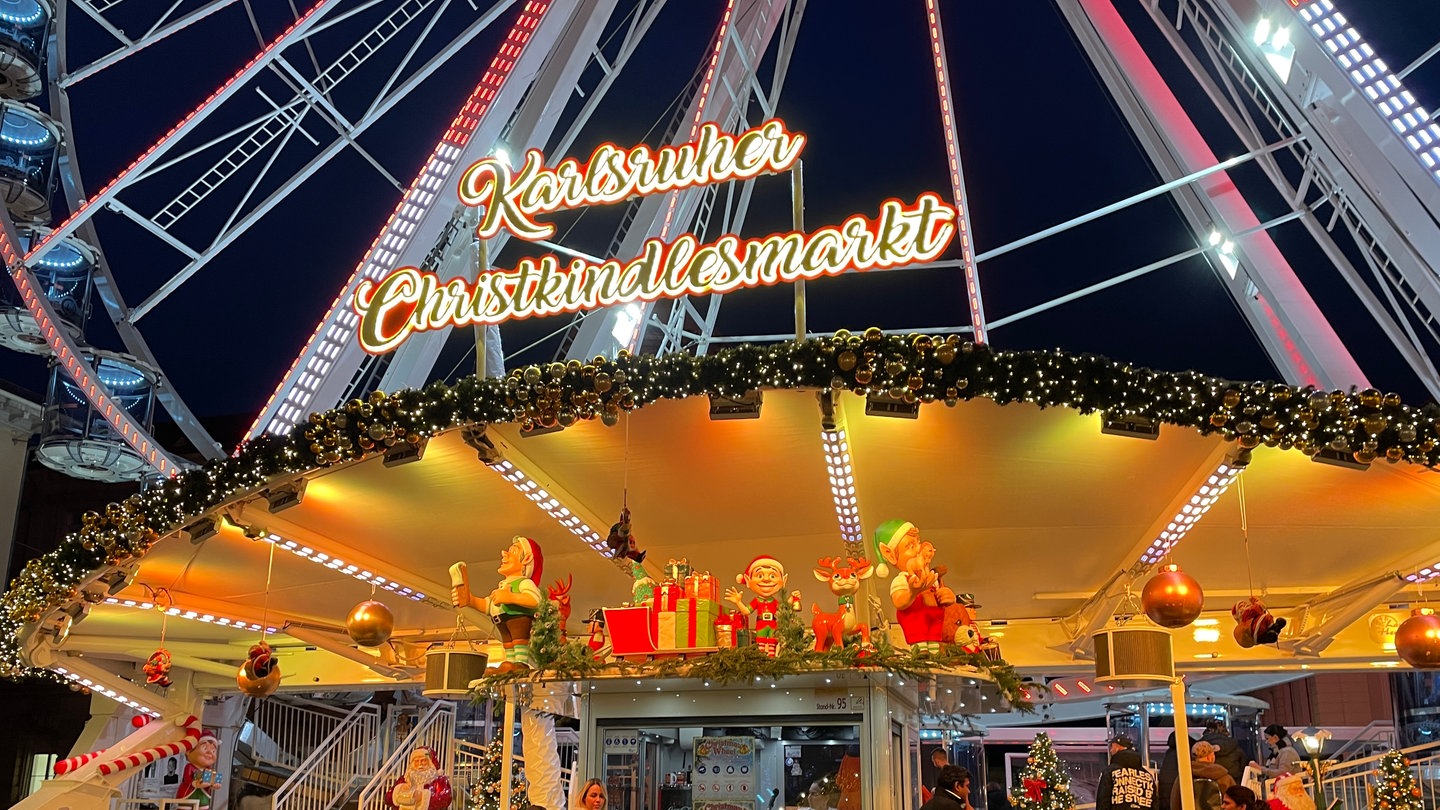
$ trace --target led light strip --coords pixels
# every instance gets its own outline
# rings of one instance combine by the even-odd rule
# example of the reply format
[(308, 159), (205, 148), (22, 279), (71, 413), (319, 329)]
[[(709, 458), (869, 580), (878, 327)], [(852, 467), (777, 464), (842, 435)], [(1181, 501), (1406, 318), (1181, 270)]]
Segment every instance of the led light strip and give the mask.
[(943, 32), (937, 0), (926, 0), (927, 20), (944, 131), (951, 184), (957, 211), (957, 234), (962, 256), (967, 298), (975, 342), (987, 343), (987, 337), (983, 304), (968, 224), (968, 204), (959, 152), (953, 95), (948, 80), (948, 66), (944, 49)]
[(1414, 584), (1422, 584), (1430, 581), (1440, 575), (1440, 562), (1436, 562), (1413, 573), (1405, 575), (1403, 578), (1408, 582)]
[(310, 410), (318, 386), (353, 338), (359, 319), (348, 306), (349, 296), (363, 278), (377, 280), (389, 273), (458, 162), (484, 115), (511, 73), (521, 53), (551, 5), (551, 0), (528, 0), (484, 74), (392, 214), (353, 273), (330, 306), (326, 318), (320, 322), (245, 436), (248, 441), (263, 432), (284, 435)]
[[(727, 0), (717, 32), (710, 58), (697, 96), (698, 101), (687, 143), (697, 140), (700, 128), (704, 122), (710, 93), (714, 85), (714, 75), (729, 32), (736, 0)], [(678, 203), (678, 193), (671, 193), (659, 237), (661, 241), (667, 241), (672, 222)]]
[(1430, 121), (1430, 114), (1419, 105), (1412, 94), (1352, 26), (1331, 0), (1317, 0), (1299, 6), (1298, 12), (1310, 30), (1340, 67), (1378, 110), (1434, 179), (1440, 182), (1440, 127)]
[(842, 541), (863, 548), (864, 542), (854, 480), (853, 467), (845, 429), (822, 430), (822, 439), (826, 464)]
[(1236, 466), (1228, 460), (1219, 464), (1216, 469), (1196, 491), (1141, 555), (1140, 562), (1145, 565), (1156, 564), (1172, 551), (1178, 543), (1229, 487), (1243, 470), (1244, 466)]
[(427, 595), (388, 578), (381, 576), (352, 563), (347, 563), (341, 558), (312, 548), (296, 541), (284, 538), (274, 533), (266, 533), (259, 540), (273, 543), (279, 548), (289, 551), (295, 555), (361, 581), (373, 584), (384, 590), (417, 602), (427, 601)]
[[(262, 631), (271, 634), (280, 632), (280, 628), (246, 620), (171, 605), (160, 610), (163, 614), (180, 618), (256, 632)], [(156, 604), (150, 601), (107, 597), (103, 603), (107, 604), (144, 610), (153, 610), (157, 608)]]
[(604, 539), (593, 529), (523, 471), (507, 460), (501, 460), (496, 463), (488, 465), (549, 516), (598, 553), (608, 558), (611, 554)]
[(55, 667), (51, 670), (73, 682), (90, 689), (127, 706), (158, 719), (162, 715), (158, 710), (138, 702), (108, 687), (72, 672), (63, 667)]

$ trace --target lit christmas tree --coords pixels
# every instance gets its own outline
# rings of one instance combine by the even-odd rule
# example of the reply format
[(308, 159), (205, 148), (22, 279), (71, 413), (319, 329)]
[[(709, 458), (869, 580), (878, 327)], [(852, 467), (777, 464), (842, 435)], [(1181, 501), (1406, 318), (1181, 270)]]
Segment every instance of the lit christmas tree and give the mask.
[(1014, 810), (1074, 810), (1075, 798), (1069, 790), (1069, 777), (1064, 764), (1055, 753), (1050, 738), (1043, 732), (1037, 735), (1029, 750), (1026, 766), (1021, 770), (1019, 784), (1012, 793), (1011, 800)]
[(1392, 750), (1383, 756), (1379, 765), (1379, 778), (1374, 790), (1374, 807), (1378, 810), (1420, 810), (1422, 806), (1422, 795), (1410, 767), (1410, 762), (1397, 751)]
[[(500, 810), (500, 791), (504, 750), (504, 740), (497, 737), (485, 747), (476, 783), (472, 785), (467, 797), (466, 810)], [(510, 810), (527, 810), (531, 805), (527, 795), (527, 784), (522, 770), (516, 770), (512, 775)]]

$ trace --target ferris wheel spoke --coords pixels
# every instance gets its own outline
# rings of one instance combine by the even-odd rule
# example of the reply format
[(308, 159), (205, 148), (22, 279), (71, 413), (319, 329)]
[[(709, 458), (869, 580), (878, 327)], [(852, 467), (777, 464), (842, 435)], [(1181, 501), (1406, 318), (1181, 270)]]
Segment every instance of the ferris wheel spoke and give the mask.
[(111, 3), (103, 10), (83, 0), (71, 0), (70, 4), (82, 10), (121, 43), (121, 47), (89, 64), (60, 77), (58, 84), (61, 89), (66, 89), (120, 62), (143, 49), (183, 30), (216, 12), (239, 1), (237, 0), (215, 0), (207, 5), (173, 21), (166, 22), (174, 8), (167, 9), (145, 34), (138, 39), (132, 40), (104, 17), (104, 11), (119, 4)]

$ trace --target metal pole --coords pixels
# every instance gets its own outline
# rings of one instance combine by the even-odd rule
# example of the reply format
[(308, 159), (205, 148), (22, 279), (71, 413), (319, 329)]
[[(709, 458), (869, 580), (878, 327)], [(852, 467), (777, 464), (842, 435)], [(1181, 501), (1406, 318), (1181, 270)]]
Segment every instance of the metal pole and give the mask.
[[(517, 706), (512, 697), (513, 687), (507, 687), (504, 708), (504, 722), (498, 732), (504, 735), (499, 802), (499, 808), (509, 808), (511, 804), (511, 785), (513, 778), (515, 725), (517, 721)], [(1190, 805), (1182, 810), (1195, 810)]]
[[(476, 324), (474, 328), (476, 337), (476, 376), (478, 380), (484, 380), (486, 375), (486, 324)], [(488, 262), (488, 239), (476, 239), (477, 271), (476, 275), (477, 281), (489, 271)], [(502, 803), (502, 807), (508, 807), (508, 804)]]
[[(804, 231), (803, 161), (797, 159), (791, 171), (792, 205), (792, 220), (793, 230), (798, 233)], [(806, 279), (800, 278), (794, 284), (796, 341), (803, 341), (806, 337)]]
[[(1173, 679), (1170, 684), (1177, 748), (1178, 775), (1176, 784), (1181, 793), (1180, 797), (1182, 810), (1196, 810), (1195, 804), (1193, 774), (1191, 764), (1191, 746), (1188, 734), (1188, 719), (1186, 715), (1186, 702), (1184, 676), (1180, 676)], [(1168, 801), (1170, 797), (1161, 797), (1161, 807)]]

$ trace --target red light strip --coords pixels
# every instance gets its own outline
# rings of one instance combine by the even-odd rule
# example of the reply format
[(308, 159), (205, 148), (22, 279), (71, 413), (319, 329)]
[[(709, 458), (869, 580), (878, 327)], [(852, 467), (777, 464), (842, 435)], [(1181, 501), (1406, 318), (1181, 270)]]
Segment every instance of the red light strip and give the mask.
[(332, 302), (325, 318), (321, 320), (246, 434), (247, 440), (281, 422), (287, 430), (296, 421), (278, 419), (278, 412), (267, 417), (278, 398), (293, 405), (298, 412), (310, 406), (311, 391), (298, 390), (290, 383), (298, 378), (302, 359), (317, 357), (312, 351), (318, 339), (339, 346), (353, 337), (356, 321), (352, 316), (327, 333), (325, 329), (338, 314), (350, 316), (349, 299), (362, 278), (378, 278), (393, 269), (375, 260), (378, 248), (387, 237), (398, 246), (408, 244), (411, 230), (401, 213), (428, 208), (435, 198), (434, 191), (455, 166), (487, 110), (510, 75), (523, 48), (529, 41), (553, 0), (528, 0), (489, 66), (445, 133), (356, 268)]
[(968, 224), (968, 203), (960, 160), (953, 97), (948, 78), (948, 69), (943, 41), (943, 33), (937, 0), (925, 0), (928, 25), (946, 145), (951, 184), (958, 216), (957, 223), (957, 236), (961, 250), (967, 298), (975, 342), (987, 343), (987, 337), (983, 303)]
[[(734, 9), (735, 0), (728, 0), (720, 22), (714, 44), (698, 96), (698, 103), (687, 142), (692, 142), (696, 140), (701, 126), (704, 121), (709, 97), (714, 81), (714, 75), (729, 31)], [(668, 236), (678, 202), (678, 196), (672, 193), (662, 226), (659, 239), (665, 240)], [(636, 340), (640, 336), (637, 329)]]

